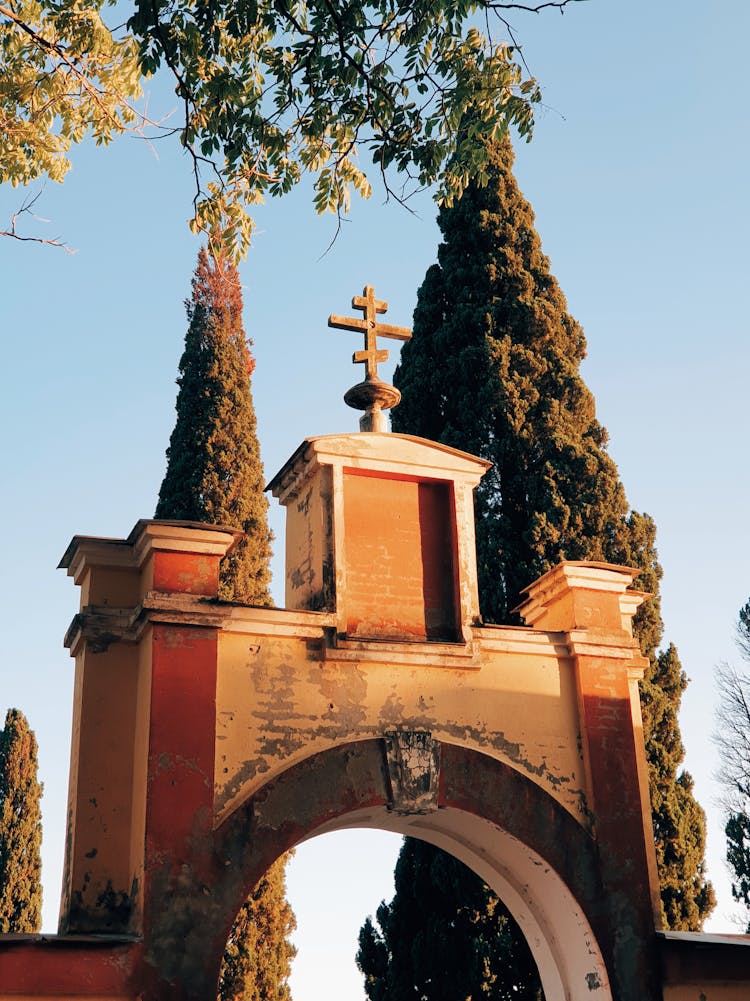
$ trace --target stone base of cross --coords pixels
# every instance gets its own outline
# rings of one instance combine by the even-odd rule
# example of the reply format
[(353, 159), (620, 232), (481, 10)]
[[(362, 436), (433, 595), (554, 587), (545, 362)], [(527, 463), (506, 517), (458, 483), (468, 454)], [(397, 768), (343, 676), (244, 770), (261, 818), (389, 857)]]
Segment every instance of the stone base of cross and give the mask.
[(360, 431), (388, 432), (388, 424), (385, 411), (398, 405), (401, 399), (401, 393), (393, 386), (378, 379), (358, 383), (349, 389), (344, 396), (344, 400), (347, 405), (355, 409), (364, 411), (359, 421)]

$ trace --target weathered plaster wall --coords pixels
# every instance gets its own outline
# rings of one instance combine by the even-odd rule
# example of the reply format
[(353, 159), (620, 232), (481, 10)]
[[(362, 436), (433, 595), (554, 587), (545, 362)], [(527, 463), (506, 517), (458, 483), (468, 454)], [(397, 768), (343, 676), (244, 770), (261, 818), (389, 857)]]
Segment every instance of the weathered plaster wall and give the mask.
[(286, 535), (286, 608), (320, 610), (333, 606), (332, 527), (331, 497), (332, 493), (332, 476), (330, 467), (322, 467), (312, 475), (287, 506)]
[(138, 679), (136, 689), (136, 712), (133, 739), (134, 752), (133, 761), (133, 790), (132, 799), (133, 807), (130, 828), (130, 899), (131, 913), (129, 926), (132, 931), (141, 930), (143, 914), (144, 858), (144, 846), (148, 797), (148, 758), (151, 705), (153, 650), (150, 626), (143, 642), (138, 647)]
[(0, 986), (0, 1001), (38, 1001), (42, 998), (59, 999), (59, 1001), (68, 1001), (73, 998), (84, 998), (88, 1001), (139, 1001), (136, 992), (125, 994), (114, 993), (110, 994), (105, 991), (92, 993), (88, 992), (83, 993), (78, 986), (75, 994), (71, 991), (61, 995), (56, 989), (53, 994), (45, 990), (37, 992), (25, 993), (5, 992)]
[[(355, 435), (335, 435), (306, 439), (268, 486), (287, 510), (286, 604), (289, 608), (323, 609), (335, 613), (338, 632), (373, 638), (434, 636), (440, 633), (451, 639), (479, 620), (472, 493), (489, 463), (456, 450), (405, 435), (370, 433)], [(438, 581), (438, 564), (445, 572)]]
[[(106, 652), (90, 652), (86, 658), (78, 657), (76, 667), (76, 704), (71, 761), (70, 823), (62, 931), (82, 913), (87, 915), (79, 931), (122, 931), (123, 917), (130, 906), (133, 873), (131, 863), (132, 847), (131, 824), (134, 808), (133, 795), (144, 792), (134, 787), (134, 763), (138, 694), (137, 649), (117, 643)], [(96, 910), (101, 916), (101, 926), (91, 916)]]
[(663, 979), (663, 1001), (748, 1001), (750, 997), (750, 936), (695, 933), (666, 932), (659, 935), (660, 961)]
[(139, 994), (137, 970), (140, 953), (139, 944), (111, 937), (98, 940), (91, 936), (0, 935), (0, 1001), (38, 1001), (42, 998), (59, 1001), (79, 998), (88, 1001), (137, 1001)]
[(238, 805), (272, 777), (302, 759), (340, 743), (376, 737), (393, 728), (427, 730), (442, 741), (477, 749), (511, 765), (540, 785), (581, 822), (586, 822), (575, 685), (570, 660), (560, 657), (554, 638), (520, 629), (476, 628), (473, 651), (463, 656), (464, 666), (453, 666), (462, 659), (447, 645), (382, 644), (382, 651), (370, 642), (365, 650), (349, 642), (329, 650), (313, 640), (225, 631), (220, 634), (217, 691), (216, 823), (220, 823)]
[(363, 824), (410, 832), (454, 851), (508, 899), (539, 961), (548, 1000), (634, 1001), (747, 1001), (744, 948), (717, 942), (706, 962), (706, 939), (654, 934), (656, 884), (637, 683), (643, 665), (629, 623), (643, 596), (628, 590), (636, 572), (606, 564), (562, 563), (528, 588), (520, 613), (530, 628), (480, 627), (471, 493), (488, 463), (445, 447), (396, 434), (335, 435), (305, 441), (270, 485), (289, 513), (288, 609), (250, 608), (216, 601), (220, 560), (240, 534), (231, 529), (174, 522), (139, 522), (127, 540), (74, 539), (61, 562), (82, 588), (82, 604), (65, 640), (77, 660), (69, 825), (62, 930), (121, 933), (14, 942), (0, 936), (0, 999), (64, 998), (215, 1001), (218, 968), (234, 915), (269, 864), (285, 849), (322, 831)]

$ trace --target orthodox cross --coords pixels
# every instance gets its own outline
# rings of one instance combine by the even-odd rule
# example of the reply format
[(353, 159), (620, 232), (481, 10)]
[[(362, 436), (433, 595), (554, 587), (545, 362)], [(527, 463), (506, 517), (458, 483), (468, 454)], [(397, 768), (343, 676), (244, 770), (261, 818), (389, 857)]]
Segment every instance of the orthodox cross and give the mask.
[(378, 381), (377, 364), (387, 360), (390, 353), (386, 350), (377, 348), (377, 335), (406, 342), (411, 338), (411, 329), (387, 324), (378, 323), (377, 314), (385, 313), (389, 307), (386, 301), (374, 299), (374, 287), (367, 285), (363, 291), (363, 295), (352, 297), (352, 307), (365, 313), (363, 318), (330, 315), (328, 321), (329, 327), (363, 332), (365, 337), (365, 349), (354, 353), (352, 357), (353, 363), (365, 363), (365, 380), (369, 382)]

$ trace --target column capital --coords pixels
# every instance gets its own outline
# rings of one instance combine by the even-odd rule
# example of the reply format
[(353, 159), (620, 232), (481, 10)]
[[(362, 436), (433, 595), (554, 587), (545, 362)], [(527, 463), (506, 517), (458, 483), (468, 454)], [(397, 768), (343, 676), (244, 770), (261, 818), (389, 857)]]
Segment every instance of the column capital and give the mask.
[(77, 535), (73, 537), (58, 565), (58, 569), (65, 569), (78, 585), (85, 573), (93, 567), (140, 569), (154, 551), (164, 551), (223, 557), (242, 539), (243, 532), (232, 527), (205, 524), (189, 521), (166, 521), (140, 518), (126, 539)]

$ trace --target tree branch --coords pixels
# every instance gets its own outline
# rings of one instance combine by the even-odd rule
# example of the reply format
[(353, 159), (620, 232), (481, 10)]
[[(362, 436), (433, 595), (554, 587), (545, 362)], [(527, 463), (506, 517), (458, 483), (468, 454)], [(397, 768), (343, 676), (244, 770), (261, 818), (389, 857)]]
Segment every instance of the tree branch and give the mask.
[(562, 9), (566, 7), (571, 3), (575, 3), (586, 2), (586, 0), (546, 0), (548, 1), (535, 4), (530, 4), (499, 2), (487, 2), (482, 5), (487, 9), (496, 10), (508, 10), (513, 9), (536, 14), (547, 8)]
[(18, 233), (16, 228), (19, 217), (24, 214), (28, 214), (37, 221), (44, 222), (49, 222), (32, 212), (32, 208), (41, 195), (41, 190), (23, 204), (11, 217), (10, 229), (0, 231), (0, 236), (8, 237), (23, 242), (32, 242), (57, 247), (72, 255), (78, 252), (57, 238), (47, 238), (28, 236), (24, 236)]

